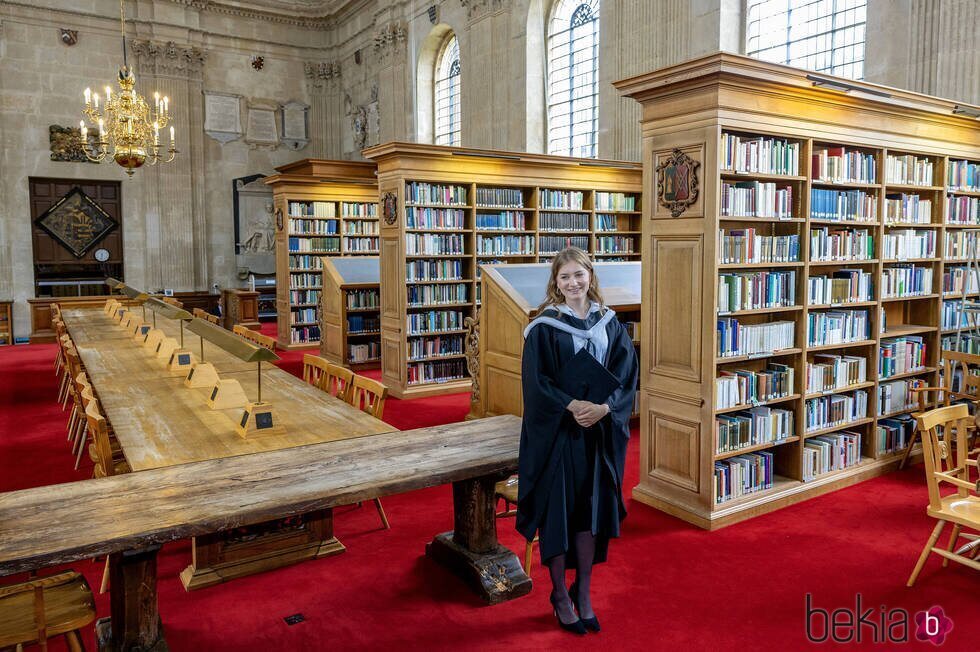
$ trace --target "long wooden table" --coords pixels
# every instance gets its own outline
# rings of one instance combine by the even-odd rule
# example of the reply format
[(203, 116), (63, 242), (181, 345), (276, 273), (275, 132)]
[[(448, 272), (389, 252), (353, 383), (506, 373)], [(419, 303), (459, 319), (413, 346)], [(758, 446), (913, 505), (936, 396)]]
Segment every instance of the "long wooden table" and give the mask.
[[(195, 462), (391, 432), (395, 428), (317, 389), (270, 364), (262, 365), (262, 399), (275, 407), (282, 434), (255, 434), (243, 439), (234, 428), (243, 410), (211, 410), (206, 404), (209, 388), (188, 388), (183, 385), (184, 372), (168, 372), (163, 363), (100, 309), (80, 308), (63, 310), (64, 320), (129, 466), (136, 472)], [(333, 534), (332, 510), (325, 509), (243, 530), (194, 537), (191, 563), (180, 576), (187, 590), (210, 586), (230, 579), (309, 559), (340, 553), (345, 548)], [(237, 379), (252, 400), (257, 396), (257, 366), (253, 363), (245, 363), (211, 343), (204, 342), (204, 360), (214, 365), (220, 377)], [(179, 341), (179, 324), (157, 316), (156, 326)], [(201, 339), (195, 334), (184, 332), (184, 347), (200, 356)]]
[(111, 623), (102, 623), (98, 631), (101, 650), (166, 650), (156, 597), (156, 554), (161, 543), (290, 516), (325, 510), (340, 505), (453, 482), (454, 531), (438, 534), (426, 548), (427, 554), (459, 575), (490, 604), (528, 594), (532, 585), (513, 552), (497, 542), (494, 512), (494, 483), (516, 471), (521, 420), (513, 414), (459, 423), (186, 464), (111, 477), (0, 494), (0, 576), (110, 553), (111, 581)]

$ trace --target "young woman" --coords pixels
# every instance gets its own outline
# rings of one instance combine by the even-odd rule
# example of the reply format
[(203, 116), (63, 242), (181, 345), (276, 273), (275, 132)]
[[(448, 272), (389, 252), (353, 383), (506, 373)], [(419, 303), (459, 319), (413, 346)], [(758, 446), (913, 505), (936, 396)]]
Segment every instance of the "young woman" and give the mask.
[[(603, 306), (596, 276), (588, 256), (578, 248), (567, 248), (553, 259), (545, 300), (536, 319), (526, 328), (522, 364), (524, 409), (519, 462), (518, 531), (530, 542), (537, 530), (542, 561), (549, 569), (553, 587), (550, 597), (560, 627), (573, 633), (599, 632), (600, 626), (591, 604), (591, 573), (593, 564), (605, 561), (609, 538), (619, 536), (620, 523), (626, 514), (621, 492), (630, 417), (634, 402), (638, 367), (633, 343), (613, 311)], [(594, 404), (561, 390), (570, 379), (563, 377), (563, 368), (583, 347), (614, 376), (619, 386), (607, 398)], [(577, 571), (572, 588), (566, 588), (565, 571), (571, 567)]]

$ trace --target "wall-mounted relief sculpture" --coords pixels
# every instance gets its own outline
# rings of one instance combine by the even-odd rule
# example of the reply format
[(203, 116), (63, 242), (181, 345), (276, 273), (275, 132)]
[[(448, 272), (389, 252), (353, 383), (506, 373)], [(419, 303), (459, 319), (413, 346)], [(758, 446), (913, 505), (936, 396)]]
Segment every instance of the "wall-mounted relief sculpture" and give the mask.
[[(81, 140), (80, 129), (76, 127), (65, 127), (58, 125), (49, 125), (50, 160), (61, 162), (84, 162), (97, 163), (88, 159), (81, 147)], [(89, 135), (89, 141), (94, 145), (95, 137), (94, 130)]]

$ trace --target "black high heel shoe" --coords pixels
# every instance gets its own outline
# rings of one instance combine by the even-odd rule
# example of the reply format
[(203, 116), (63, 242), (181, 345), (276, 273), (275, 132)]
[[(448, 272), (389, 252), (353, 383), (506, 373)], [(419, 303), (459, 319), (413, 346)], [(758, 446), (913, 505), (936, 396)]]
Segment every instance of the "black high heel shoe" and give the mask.
[(569, 624), (562, 622), (557, 609), (557, 605), (553, 593), (548, 597), (553, 606), (554, 614), (560, 628), (566, 631), (582, 636), (586, 634), (587, 632), (586, 628), (581, 619), (579, 619)]
[(598, 618), (594, 615), (590, 618), (582, 618), (578, 602), (578, 590), (577, 579), (569, 589), (569, 596), (580, 615), (580, 621), (586, 630), (597, 633), (601, 630)]

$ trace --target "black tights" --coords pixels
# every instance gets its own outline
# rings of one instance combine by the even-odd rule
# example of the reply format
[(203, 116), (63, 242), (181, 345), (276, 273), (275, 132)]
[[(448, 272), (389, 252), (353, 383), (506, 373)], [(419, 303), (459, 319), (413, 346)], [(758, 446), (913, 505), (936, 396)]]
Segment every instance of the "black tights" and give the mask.
[[(576, 580), (578, 591), (579, 616), (586, 618), (594, 617), (591, 603), (590, 590), (592, 569), (595, 552), (595, 536), (589, 531), (583, 531), (574, 533), (576, 560)], [(565, 582), (566, 565), (564, 554), (559, 554), (546, 561), (553, 587), (552, 594), (552, 601), (557, 609), (562, 622), (570, 623), (576, 620)]]

